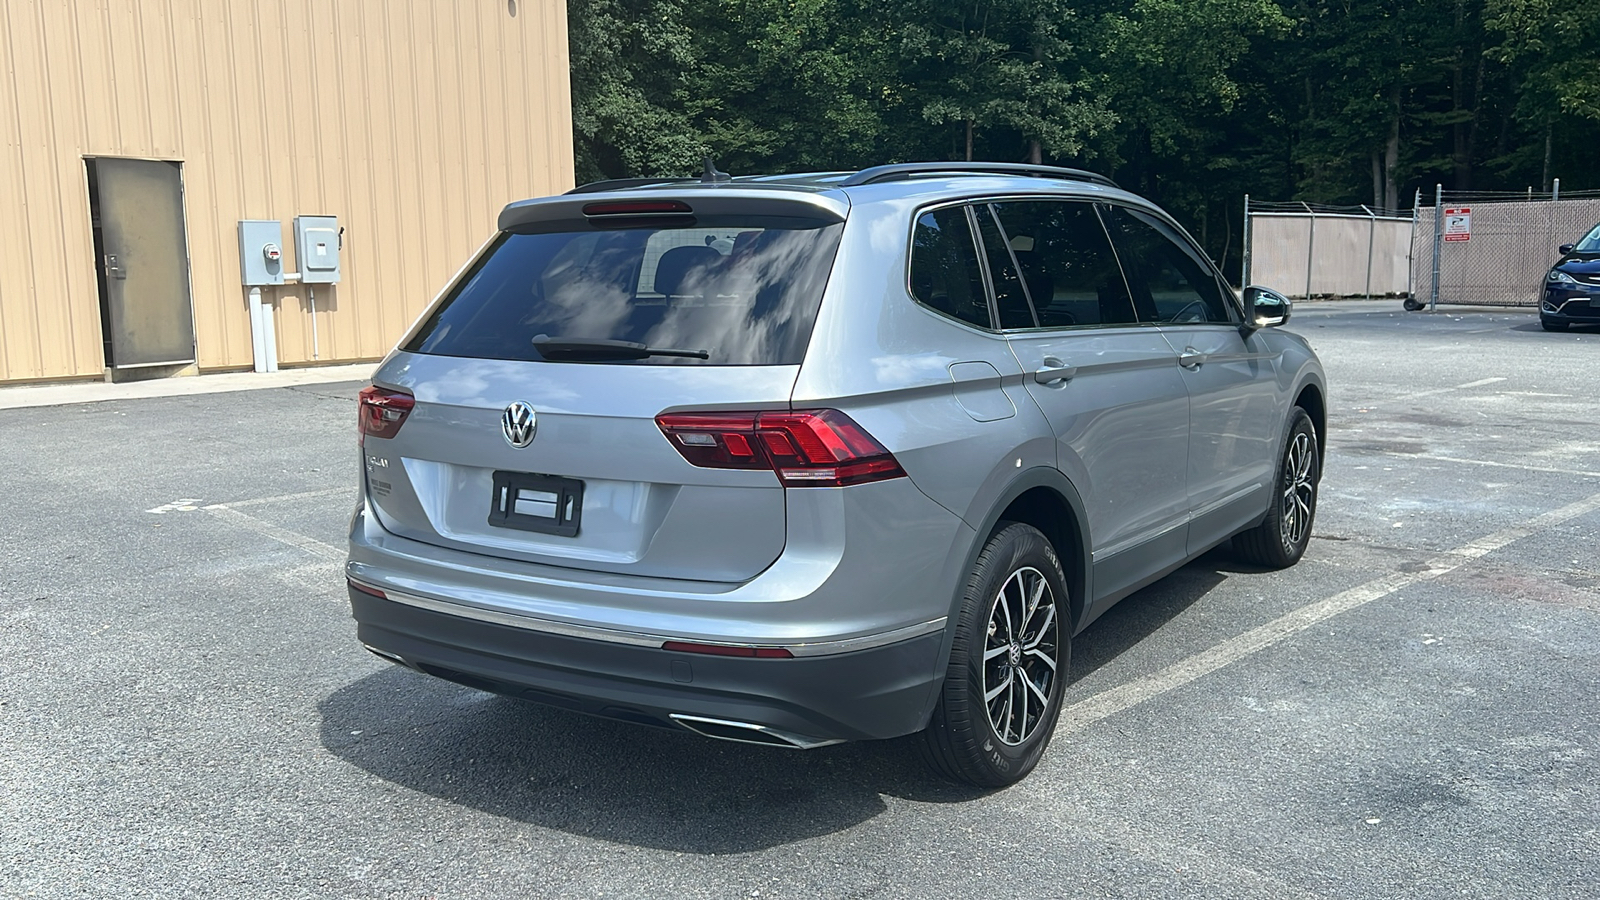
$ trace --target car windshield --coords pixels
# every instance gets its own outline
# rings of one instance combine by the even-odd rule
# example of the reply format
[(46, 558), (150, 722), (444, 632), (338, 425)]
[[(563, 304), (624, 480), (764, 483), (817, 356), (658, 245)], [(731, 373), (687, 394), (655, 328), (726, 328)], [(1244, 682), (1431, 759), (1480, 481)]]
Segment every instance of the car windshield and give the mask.
[[(751, 218), (724, 221), (701, 219), (688, 226), (596, 228), (581, 222), (570, 230), (502, 235), (404, 346), (407, 351), (436, 355), (525, 361), (600, 361), (655, 365), (793, 365), (802, 361), (843, 225)], [(628, 354), (602, 344), (618, 341), (660, 350), (705, 351), (689, 355)], [(540, 352), (540, 345), (563, 352)]]
[(1574, 252), (1600, 254), (1600, 224), (1597, 224), (1584, 238), (1575, 245)]

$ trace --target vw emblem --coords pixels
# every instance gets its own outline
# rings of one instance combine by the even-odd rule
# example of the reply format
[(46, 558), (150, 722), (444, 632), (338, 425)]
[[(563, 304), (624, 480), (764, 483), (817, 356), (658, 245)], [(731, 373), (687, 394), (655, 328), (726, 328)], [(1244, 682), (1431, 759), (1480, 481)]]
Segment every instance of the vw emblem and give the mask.
[(508, 405), (501, 418), (502, 429), (506, 441), (514, 448), (525, 448), (530, 445), (535, 436), (537, 424), (535, 411), (530, 404), (519, 400)]

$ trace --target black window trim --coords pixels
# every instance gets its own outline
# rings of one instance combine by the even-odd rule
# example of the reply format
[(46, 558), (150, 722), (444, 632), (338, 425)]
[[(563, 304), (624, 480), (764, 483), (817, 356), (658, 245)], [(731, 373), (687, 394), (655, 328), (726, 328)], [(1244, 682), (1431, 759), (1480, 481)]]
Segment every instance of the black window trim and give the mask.
[[(1034, 301), (1019, 261), (1011, 245), (1011, 239), (998, 214), (995, 201), (985, 201), (982, 205), (988, 214), (1001, 238), (1007, 257), (1010, 259), (1025, 301), (1034, 324), (1030, 327), (1018, 328), (1001, 328), (1005, 332), (1020, 331), (1028, 331), (1042, 328), (1037, 306)], [(1000, 324), (998, 312), (998, 295), (991, 290), (995, 307), (995, 323)], [(981, 231), (977, 232), (981, 243)], [(987, 263), (987, 252), (983, 255)]]

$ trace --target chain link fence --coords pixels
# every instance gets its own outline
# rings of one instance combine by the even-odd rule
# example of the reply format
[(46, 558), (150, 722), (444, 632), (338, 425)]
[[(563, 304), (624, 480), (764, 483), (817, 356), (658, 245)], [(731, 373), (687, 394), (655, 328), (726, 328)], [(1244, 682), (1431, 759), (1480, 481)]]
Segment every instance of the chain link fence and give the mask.
[(1577, 241), (1600, 220), (1600, 191), (1557, 195), (1468, 193), (1436, 191), (1433, 207), (1422, 206), (1419, 193), (1415, 227), (1410, 244), (1411, 270), (1415, 304), (1455, 304), (1524, 307), (1537, 306), (1546, 273), (1559, 257), (1557, 246)]
[(1403, 297), (1410, 293), (1413, 215), (1367, 207), (1336, 207), (1297, 203), (1253, 203), (1246, 197), (1246, 227), (1243, 284), (1260, 284), (1296, 298)]

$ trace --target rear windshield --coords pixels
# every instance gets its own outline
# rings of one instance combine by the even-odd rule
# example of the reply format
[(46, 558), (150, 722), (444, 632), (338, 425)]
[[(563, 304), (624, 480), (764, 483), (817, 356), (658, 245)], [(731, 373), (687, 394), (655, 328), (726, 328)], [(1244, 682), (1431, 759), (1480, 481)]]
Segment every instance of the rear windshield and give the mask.
[(503, 235), (450, 293), (403, 349), (413, 352), (456, 357), (541, 361), (536, 340), (605, 340), (635, 342), (653, 349), (705, 351), (707, 359), (664, 356), (608, 364), (791, 365), (802, 362), (843, 226), (792, 219), (699, 220), (690, 225), (598, 229), (582, 223), (567, 231)]

